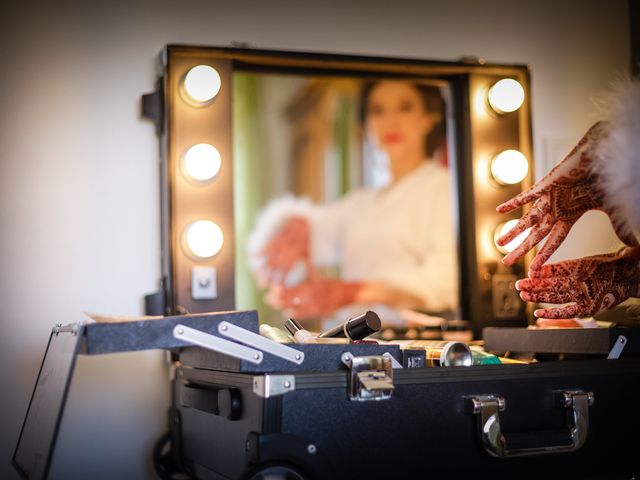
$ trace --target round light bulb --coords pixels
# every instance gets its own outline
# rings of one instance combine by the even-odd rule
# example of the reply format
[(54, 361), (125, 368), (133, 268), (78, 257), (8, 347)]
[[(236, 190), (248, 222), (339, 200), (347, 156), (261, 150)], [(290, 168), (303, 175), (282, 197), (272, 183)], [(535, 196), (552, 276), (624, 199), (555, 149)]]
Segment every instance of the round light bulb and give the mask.
[(502, 185), (516, 184), (522, 181), (527, 175), (529, 168), (529, 163), (526, 157), (518, 150), (505, 150), (493, 158), (490, 167), (493, 178)]
[(191, 146), (183, 156), (182, 163), (183, 171), (187, 177), (197, 182), (204, 183), (213, 179), (218, 173), (221, 167), (221, 157), (219, 152), (214, 146), (204, 143)]
[(218, 253), (222, 247), (223, 243), (223, 233), (219, 226), (214, 222), (206, 220), (201, 220), (190, 224), (186, 229), (184, 235), (184, 239), (187, 250), (194, 256), (201, 259), (207, 259), (212, 257)]
[(524, 231), (517, 236), (510, 242), (504, 246), (500, 246), (497, 244), (497, 240), (516, 226), (519, 220), (517, 219), (513, 219), (508, 221), (497, 226), (494, 232), (494, 244), (498, 251), (502, 253), (508, 253), (516, 249), (524, 240), (528, 235), (531, 229), (530, 227)]
[(506, 78), (497, 82), (489, 89), (488, 96), (488, 100), (491, 107), (498, 113), (507, 113), (512, 112), (520, 108), (524, 101), (525, 94), (522, 85), (514, 79), (510, 79)]
[(217, 71), (212, 67), (208, 65), (199, 65), (190, 69), (186, 75), (184, 81), (184, 89), (188, 97), (192, 100), (198, 103), (205, 103), (213, 99), (218, 93), (221, 87), (221, 78)]

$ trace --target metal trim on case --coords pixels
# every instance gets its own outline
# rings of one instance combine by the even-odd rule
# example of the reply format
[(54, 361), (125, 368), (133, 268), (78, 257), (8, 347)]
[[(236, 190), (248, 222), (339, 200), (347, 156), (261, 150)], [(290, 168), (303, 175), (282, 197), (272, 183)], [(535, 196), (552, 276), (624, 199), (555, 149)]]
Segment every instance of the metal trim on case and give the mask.
[(263, 359), (263, 354), (261, 351), (238, 344), (184, 325), (178, 323), (173, 330), (173, 336), (177, 339), (217, 352), (256, 364), (260, 364)]
[(256, 348), (299, 365), (304, 362), (304, 352), (276, 342), (265, 337), (240, 327), (229, 322), (223, 321), (218, 326), (218, 333), (231, 339), (245, 344), (251, 347)]
[(628, 340), (625, 335), (619, 335), (609, 353), (606, 359), (618, 359), (622, 353), (622, 352), (627, 344)]
[(270, 375), (267, 374), (259, 376), (253, 376), (253, 392), (261, 398), (269, 398), (271, 397), (285, 394), (295, 390), (295, 375)]

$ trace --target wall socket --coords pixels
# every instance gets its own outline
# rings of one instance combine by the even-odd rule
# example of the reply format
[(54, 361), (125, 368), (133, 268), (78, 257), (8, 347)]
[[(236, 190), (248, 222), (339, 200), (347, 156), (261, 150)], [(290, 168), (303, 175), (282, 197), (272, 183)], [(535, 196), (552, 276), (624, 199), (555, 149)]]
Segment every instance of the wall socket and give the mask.
[(522, 301), (515, 287), (515, 283), (518, 278), (512, 274), (494, 274), (492, 277), (492, 286), (493, 314), (494, 318), (513, 318), (518, 316), (522, 305)]
[(212, 300), (217, 298), (217, 288), (216, 269), (213, 267), (198, 266), (192, 268), (192, 276), (191, 295), (193, 300)]

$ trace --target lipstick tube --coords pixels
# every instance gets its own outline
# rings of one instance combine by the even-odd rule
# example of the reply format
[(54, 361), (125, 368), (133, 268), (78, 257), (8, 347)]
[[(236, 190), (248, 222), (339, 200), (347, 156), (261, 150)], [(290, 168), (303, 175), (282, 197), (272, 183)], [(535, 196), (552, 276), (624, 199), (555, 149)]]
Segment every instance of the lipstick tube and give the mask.
[(303, 328), (303, 327), (299, 322), (292, 318), (290, 318), (285, 321), (284, 326), (289, 333), (293, 336), (297, 343), (314, 343), (316, 336), (310, 332)]
[(352, 318), (337, 326), (320, 334), (318, 338), (345, 337), (351, 340), (361, 340), (374, 333), (380, 330), (381, 326), (381, 322), (379, 317), (374, 311), (367, 311), (367, 312)]
[(292, 334), (296, 342), (302, 344), (349, 344), (351, 339), (345, 338), (320, 338), (303, 328), (301, 324), (294, 319), (290, 318), (284, 324), (287, 331)]

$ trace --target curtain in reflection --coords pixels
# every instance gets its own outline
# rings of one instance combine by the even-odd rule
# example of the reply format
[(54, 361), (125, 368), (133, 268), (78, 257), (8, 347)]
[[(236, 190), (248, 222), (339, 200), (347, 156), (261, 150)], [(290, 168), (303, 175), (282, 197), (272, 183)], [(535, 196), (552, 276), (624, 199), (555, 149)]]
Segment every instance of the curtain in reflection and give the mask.
[(291, 143), (291, 169), (293, 173), (291, 189), (294, 194), (307, 197), (316, 202), (323, 202), (337, 198), (345, 193), (351, 188), (360, 184), (359, 128), (357, 124), (356, 109), (358, 86), (356, 82), (348, 80), (324, 79), (313, 79), (292, 98), (285, 110), (287, 119), (292, 128)]
[(281, 326), (280, 312), (275, 312), (264, 303), (247, 264), (246, 239), (254, 224), (257, 214), (270, 200), (288, 193), (322, 203), (336, 199), (351, 189), (362, 185), (361, 128), (357, 118), (360, 83), (351, 79), (337, 79), (243, 73), (234, 73), (233, 89), (234, 210), (236, 230), (236, 309), (258, 309), (261, 321)]
[(237, 309), (258, 309), (260, 319), (268, 317), (270, 309), (262, 300), (253, 280), (248, 266), (245, 245), (247, 236), (253, 227), (257, 213), (266, 201), (264, 180), (265, 176), (260, 173), (268, 162), (265, 157), (270, 153), (264, 147), (266, 141), (264, 118), (260, 113), (263, 109), (261, 91), (261, 79), (255, 75), (235, 74), (233, 80), (233, 162), (234, 216), (236, 240), (236, 274), (235, 281)]

